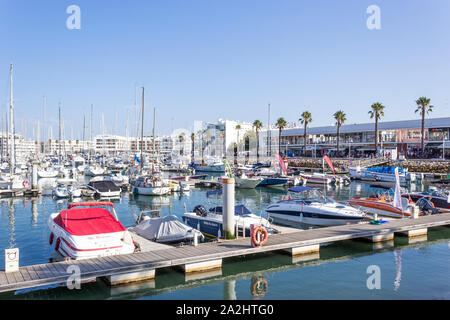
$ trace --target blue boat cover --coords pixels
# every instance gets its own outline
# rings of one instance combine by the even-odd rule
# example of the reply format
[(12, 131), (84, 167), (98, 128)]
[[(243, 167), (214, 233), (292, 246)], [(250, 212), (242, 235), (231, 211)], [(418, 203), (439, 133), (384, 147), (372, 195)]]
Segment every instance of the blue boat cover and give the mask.
[(312, 190), (314, 189), (310, 187), (298, 186), (294, 186), (296, 187), (292, 187), (288, 189), (288, 191), (295, 192), (302, 192)]
[[(235, 207), (235, 215), (251, 214), (250, 213), (252, 212), (243, 205), (238, 205), (236, 206)], [(213, 212), (217, 214), (222, 214), (222, 207), (220, 206), (216, 207), (214, 207), (209, 209), (210, 212)]]

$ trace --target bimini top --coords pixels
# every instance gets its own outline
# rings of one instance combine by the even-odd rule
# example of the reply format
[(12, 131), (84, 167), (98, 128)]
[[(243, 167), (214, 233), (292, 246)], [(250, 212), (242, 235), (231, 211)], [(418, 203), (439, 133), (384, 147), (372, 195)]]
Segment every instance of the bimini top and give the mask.
[(295, 192), (302, 192), (307, 191), (314, 190), (314, 188), (301, 186), (294, 186), (296, 187), (292, 187), (288, 189), (288, 191)]
[(110, 233), (127, 231), (120, 222), (116, 220), (114, 216), (107, 210), (103, 208), (75, 208), (73, 209), (63, 210), (54, 220), (55, 223), (70, 234), (76, 236), (83, 236)]
[[(252, 212), (243, 205), (238, 205), (236, 206), (235, 207), (235, 215), (246, 215), (251, 213)], [(209, 209), (209, 211), (218, 214), (222, 214), (223, 209), (222, 208), (221, 206), (217, 206), (219, 207), (214, 207)]]

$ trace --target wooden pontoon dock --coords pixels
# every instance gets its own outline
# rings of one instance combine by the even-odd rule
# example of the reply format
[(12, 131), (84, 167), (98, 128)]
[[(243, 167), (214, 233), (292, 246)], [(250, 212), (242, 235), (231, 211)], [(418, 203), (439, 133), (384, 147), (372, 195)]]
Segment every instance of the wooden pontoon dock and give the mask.
[(171, 247), (162, 245), (145, 252), (84, 260), (76, 260), (20, 267), (19, 271), (7, 273), (0, 270), (0, 292), (4, 292), (57, 284), (64, 284), (73, 274), (67, 270), (71, 266), (79, 266), (81, 281), (87, 281), (98, 278), (104, 278), (112, 285), (154, 278), (156, 269), (171, 267), (179, 267), (187, 273), (204, 271), (221, 268), (223, 259), (279, 250), (287, 251), (294, 255), (299, 254), (306, 254), (319, 251), (322, 244), (352, 239), (367, 239), (374, 242), (391, 241), (396, 233), (412, 237), (423, 235), (427, 233), (428, 228), (450, 225), (450, 213), (422, 217), (415, 219), (403, 219), (393, 220), (388, 223), (379, 225), (365, 224), (349, 225), (297, 231), (270, 235), (266, 244), (262, 247), (252, 248), (249, 238), (242, 238), (217, 242), (204, 243), (194, 246)]

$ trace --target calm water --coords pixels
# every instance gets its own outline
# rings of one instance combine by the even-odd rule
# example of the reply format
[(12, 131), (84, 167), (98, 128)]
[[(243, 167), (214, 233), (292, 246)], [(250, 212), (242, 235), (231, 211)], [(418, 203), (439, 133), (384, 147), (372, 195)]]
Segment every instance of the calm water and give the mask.
[[(82, 285), (81, 290), (69, 290), (64, 287), (51, 287), (44, 290), (22, 290), (15, 293), (0, 294), (0, 299), (382, 299), (450, 299), (450, 228), (430, 229), (426, 242), (408, 243), (408, 238), (398, 238), (380, 247), (362, 241), (345, 241), (323, 247), (316, 259), (308, 262), (297, 261), (287, 255), (275, 253), (225, 260), (222, 270), (202, 278), (188, 278), (181, 272), (170, 269), (157, 270), (155, 280), (137, 284), (110, 288), (100, 281)], [(48, 244), (49, 233), (47, 222), (49, 215), (67, 207), (67, 200), (54, 201), (51, 197), (40, 197), (36, 199), (6, 199), (0, 201), (0, 248), (20, 248), (20, 265), (47, 263), (54, 250)], [(190, 210), (200, 203), (207, 207), (221, 205), (221, 196), (206, 197), (206, 190), (197, 190), (185, 195), (177, 195), (166, 197), (134, 197), (127, 194), (115, 203), (116, 212), (124, 226), (132, 225), (141, 210), (160, 210), (161, 215), (174, 214), (180, 216), (185, 205)], [(245, 204), (253, 213), (265, 215), (264, 209), (270, 204), (283, 198), (287, 191), (263, 188), (236, 192), (236, 204)], [(349, 186), (327, 188), (327, 195), (343, 202), (354, 195), (365, 195), (382, 190), (369, 188), (369, 184), (354, 182)], [(368, 277), (367, 268), (372, 265), (379, 266), (381, 273), (381, 289), (369, 290), (366, 285)], [(423, 186), (414, 184), (411, 189), (422, 190)], [(4, 269), (4, 257), (0, 266)]]

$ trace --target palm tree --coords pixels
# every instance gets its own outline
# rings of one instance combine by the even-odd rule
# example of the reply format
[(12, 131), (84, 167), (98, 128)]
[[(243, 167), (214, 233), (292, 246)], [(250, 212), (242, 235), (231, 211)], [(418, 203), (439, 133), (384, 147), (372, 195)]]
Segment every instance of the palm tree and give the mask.
[(184, 150), (183, 145), (185, 137), (185, 133), (181, 133), (178, 138), (179, 138), (180, 146), (180, 155), (183, 155), (184, 154)]
[(375, 156), (379, 155), (378, 154), (378, 121), (383, 115), (384, 117), (384, 110), (385, 106), (378, 102), (377, 102), (373, 104), (372, 103), (371, 109), (373, 109), (368, 112), (370, 115), (371, 119), (375, 118)]
[(282, 131), (286, 128), (287, 124), (286, 120), (282, 117), (278, 119), (276, 123), (276, 126), (279, 130), (279, 154), (281, 157), (281, 137)]
[(304, 124), (304, 151), (306, 155), (306, 142), (307, 136), (306, 138), (307, 128), (308, 124), (312, 122), (312, 117), (310, 112), (306, 111), (302, 113), (300, 119), (298, 120), (302, 123), (300, 124)]
[(341, 110), (338, 111), (334, 113), (334, 117), (336, 121), (337, 131), (337, 154), (339, 154), (339, 150), (340, 134), (340, 129), (342, 124), (347, 120), (346, 118), (346, 114)]
[(259, 131), (262, 129), (263, 125), (261, 121), (259, 120), (255, 120), (252, 125), (256, 132), (257, 152), (257, 162), (259, 162)]
[(239, 134), (241, 129), (241, 125), (239, 124), (237, 124), (235, 128), (237, 131), (237, 138), (236, 147), (237, 149), (236, 148), (238, 155), (239, 153)]
[(422, 156), (424, 153), (424, 143), (425, 123), (425, 113), (427, 113), (427, 115), (430, 111), (431, 113), (434, 106), (430, 105), (430, 99), (425, 97), (420, 97), (417, 101), (416, 99), (417, 108), (415, 111), (415, 113), (419, 112), (422, 117), (422, 121), (421, 140), (421, 144)]
[(191, 133), (191, 140), (192, 146), (191, 150), (192, 148), (191, 153), (192, 159), (190, 160), (193, 160), (195, 156), (195, 133)]

